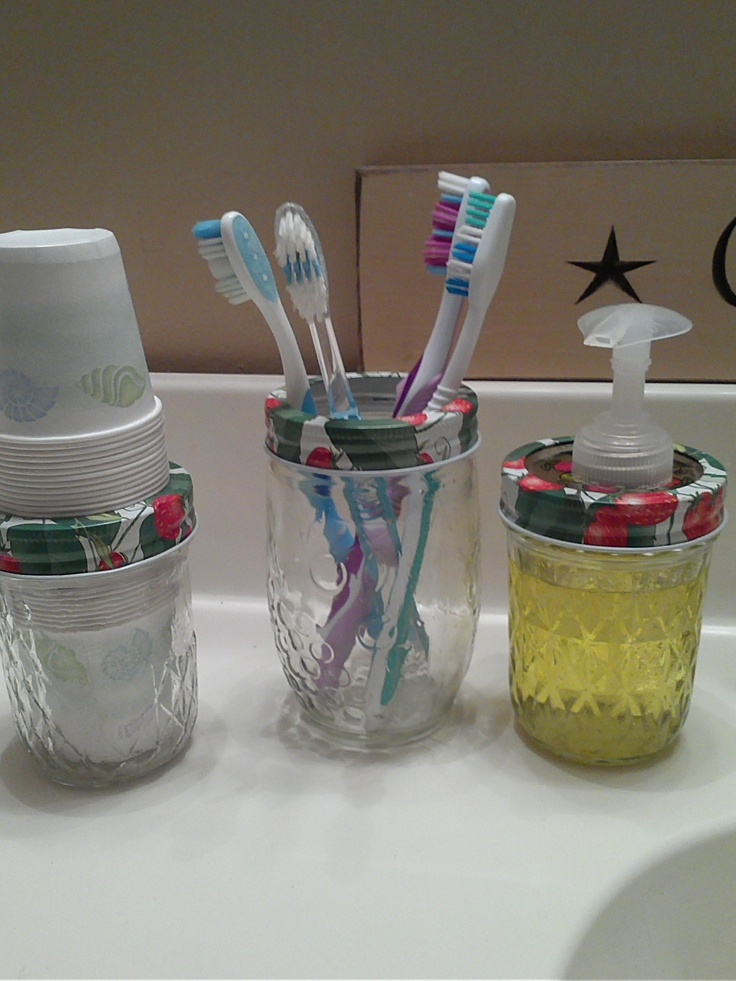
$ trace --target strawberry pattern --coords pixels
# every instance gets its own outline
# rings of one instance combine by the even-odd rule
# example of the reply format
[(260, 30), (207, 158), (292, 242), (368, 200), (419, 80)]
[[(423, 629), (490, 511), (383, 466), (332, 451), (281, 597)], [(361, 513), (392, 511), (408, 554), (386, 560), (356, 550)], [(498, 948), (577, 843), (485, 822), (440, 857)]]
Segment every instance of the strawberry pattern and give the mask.
[(502, 490), (500, 513), (506, 523), (553, 540), (606, 549), (650, 548), (656, 546), (673, 546), (702, 538), (716, 531), (725, 519), (725, 496), (727, 477), (724, 467), (718, 460), (700, 450), (680, 445), (675, 445), (675, 464), (673, 480), (667, 487), (634, 491), (608, 486), (583, 485), (572, 474), (572, 436), (539, 440), (510, 451), (502, 466)]
[(158, 493), (130, 506), (106, 513), (62, 519), (28, 519), (0, 513), (0, 572), (24, 575), (55, 575), (106, 572), (152, 557), (181, 543), (192, 533), (196, 525), (192, 479), (185, 469), (174, 463), (169, 463), (169, 483)]
[[(274, 390), (265, 400), (266, 446), (271, 452), (285, 460), (320, 469), (345, 470), (374, 470), (399, 469), (443, 462), (468, 450), (477, 440), (477, 395), (464, 385), (455, 399), (439, 410), (420, 412), (398, 418), (391, 417), (396, 387), (401, 377), (398, 373), (375, 372), (350, 375), (351, 386), (359, 402), (362, 395), (371, 399), (371, 416), (362, 420), (336, 420), (295, 410), (289, 406), (285, 389)], [(319, 394), (315, 387), (315, 396), (319, 405)]]

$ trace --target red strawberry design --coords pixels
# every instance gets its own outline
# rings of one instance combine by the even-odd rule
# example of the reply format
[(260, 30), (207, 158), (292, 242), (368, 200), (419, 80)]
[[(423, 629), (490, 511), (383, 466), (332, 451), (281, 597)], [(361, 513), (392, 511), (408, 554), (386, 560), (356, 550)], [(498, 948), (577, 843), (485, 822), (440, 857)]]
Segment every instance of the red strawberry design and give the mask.
[(424, 413), (418, 413), (399, 417), (401, 421), (417, 428), (427, 421), (427, 415)]
[(637, 526), (650, 526), (669, 520), (676, 511), (678, 502), (676, 496), (665, 491), (656, 491), (642, 494), (633, 492), (624, 493), (615, 499), (614, 504), (615, 510), (628, 525)]
[(282, 408), (284, 404), (281, 400), (272, 396), (268, 396), (265, 401), (265, 417), (266, 425), (272, 424), (271, 421), (271, 414), (276, 411)]
[(10, 552), (0, 552), (0, 571), (11, 573), (20, 573), (21, 569), (19, 560), (13, 556)]
[(329, 447), (317, 447), (311, 451), (307, 458), (306, 463), (307, 466), (323, 469), (333, 469), (333, 458), (332, 453)]
[(154, 523), (157, 533), (162, 540), (174, 540), (178, 538), (185, 515), (184, 505), (181, 495), (175, 494), (161, 496), (155, 499), (152, 504), (154, 515)]
[(627, 525), (622, 519), (614, 520), (614, 516), (599, 509), (596, 513), (594, 520), (587, 527), (583, 536), (583, 543), (588, 545), (608, 547), (627, 547), (628, 538)]
[(460, 398), (459, 397), (442, 407), (442, 411), (447, 412), (457, 412), (464, 415), (472, 413), (473, 409), (472, 403), (466, 399)]
[(723, 502), (723, 488), (714, 495), (710, 493), (705, 493), (688, 508), (683, 521), (683, 531), (686, 538), (692, 540), (705, 536), (718, 527), (721, 521)]
[(128, 564), (128, 559), (123, 553), (111, 551), (107, 556), (102, 558), (98, 564), (98, 569), (101, 571), (111, 570), (112, 569), (121, 567)]
[(519, 482), (519, 488), (523, 491), (529, 492), (550, 491), (560, 491), (561, 489), (557, 484), (549, 482), (532, 474), (526, 474)]

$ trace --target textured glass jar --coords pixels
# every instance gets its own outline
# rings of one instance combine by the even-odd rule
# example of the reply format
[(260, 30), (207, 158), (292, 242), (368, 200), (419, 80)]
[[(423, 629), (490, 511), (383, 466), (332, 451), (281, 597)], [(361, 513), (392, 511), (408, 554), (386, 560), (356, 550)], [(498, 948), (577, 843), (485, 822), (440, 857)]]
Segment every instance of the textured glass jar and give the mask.
[(142, 776), (176, 756), (188, 742), (197, 714), (196, 640), (193, 627), (188, 555), (195, 522), (189, 474), (172, 464), (172, 479), (165, 492), (121, 511), (79, 519), (33, 522), (9, 518), (0, 527), (0, 653), (18, 737), (42, 771), (52, 780), (73, 786), (102, 787)]
[[(277, 650), (287, 679), (302, 706), (306, 721), (340, 744), (379, 748), (411, 742), (435, 730), (445, 719), (470, 663), (478, 618), (479, 532), (474, 456), (477, 445), (474, 398), (434, 420), (415, 417), (379, 432), (370, 422), (327, 425), (330, 439), (315, 447), (311, 441), (303, 450), (316, 465), (285, 461), (271, 452), (267, 496), (268, 534), (268, 599)], [(406, 459), (416, 465), (367, 471), (353, 468), (365, 450), (375, 462), (386, 451), (385, 460), (403, 458), (402, 438), (409, 440)], [(353, 390), (366, 414), (366, 392), (353, 381)], [(455, 431), (455, 456), (443, 430)], [(448, 457), (431, 462), (431, 446)], [(415, 427), (425, 427), (419, 437), (424, 448), (419, 455)], [(435, 425), (434, 435), (426, 437), (426, 428)], [(452, 419), (453, 412), (473, 419)]]
[(79, 786), (102, 786), (143, 775), (173, 758), (186, 745), (196, 718), (197, 697), (196, 654), (185, 543), (159, 556), (127, 567), (89, 575), (63, 576), (16, 576), (6, 574), (0, 577), (0, 646), (13, 715), (19, 737), (45, 774), (58, 782)]
[(594, 553), (545, 542), (509, 529), (509, 625), (511, 698), (518, 722), (528, 735), (552, 752), (577, 761), (606, 764), (636, 762), (659, 753), (677, 735), (687, 715), (692, 692), (712, 542), (647, 554)]
[(673, 741), (687, 717), (692, 692), (712, 545), (724, 518), (725, 473), (718, 462), (695, 450), (680, 447), (677, 479), (665, 490), (630, 492), (576, 485), (567, 466), (571, 440), (548, 441), (516, 449), (505, 462), (501, 514), (508, 528), (510, 681), (511, 699), (519, 727), (534, 741), (552, 753), (577, 762), (608, 765), (632, 763), (653, 757)]

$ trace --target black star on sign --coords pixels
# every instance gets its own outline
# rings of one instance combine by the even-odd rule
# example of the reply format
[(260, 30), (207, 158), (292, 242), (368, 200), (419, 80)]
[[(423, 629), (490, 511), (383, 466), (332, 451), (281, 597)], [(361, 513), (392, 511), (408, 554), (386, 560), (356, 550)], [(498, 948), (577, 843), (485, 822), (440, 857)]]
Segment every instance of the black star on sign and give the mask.
[(593, 294), (607, 282), (612, 283), (637, 302), (641, 302), (635, 291), (626, 278), (626, 273), (653, 263), (657, 260), (635, 261), (620, 261), (614, 226), (612, 227), (602, 259), (598, 262), (568, 262), (570, 264), (594, 273), (594, 278), (575, 303), (579, 303)]

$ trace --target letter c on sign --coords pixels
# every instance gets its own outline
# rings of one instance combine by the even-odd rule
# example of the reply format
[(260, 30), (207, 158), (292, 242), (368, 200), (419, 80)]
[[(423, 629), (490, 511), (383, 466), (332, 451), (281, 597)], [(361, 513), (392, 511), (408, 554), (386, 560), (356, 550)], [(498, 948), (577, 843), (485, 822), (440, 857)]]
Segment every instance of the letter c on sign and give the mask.
[(720, 296), (730, 305), (736, 307), (736, 294), (729, 283), (726, 270), (726, 257), (730, 237), (736, 225), (736, 218), (733, 218), (726, 227), (718, 239), (713, 255), (712, 268), (712, 275), (714, 284)]

